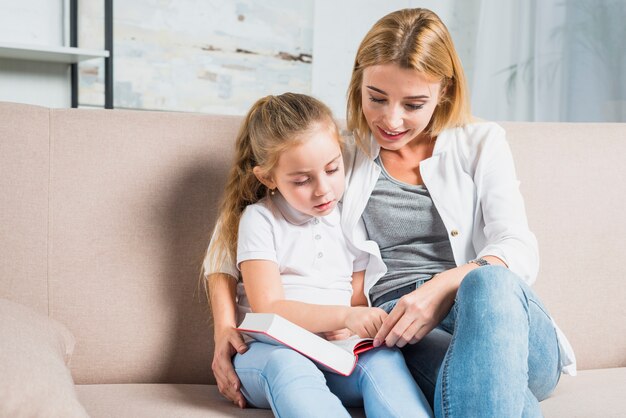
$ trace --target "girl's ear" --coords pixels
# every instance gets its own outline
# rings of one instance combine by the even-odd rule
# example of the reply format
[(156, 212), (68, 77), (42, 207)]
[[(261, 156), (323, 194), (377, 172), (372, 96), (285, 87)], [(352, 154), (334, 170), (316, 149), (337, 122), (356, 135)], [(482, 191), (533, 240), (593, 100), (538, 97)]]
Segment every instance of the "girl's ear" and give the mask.
[(266, 173), (258, 166), (253, 167), (253, 172), (256, 178), (263, 184), (268, 188), (273, 190), (277, 187), (276, 184), (271, 178), (267, 177)]

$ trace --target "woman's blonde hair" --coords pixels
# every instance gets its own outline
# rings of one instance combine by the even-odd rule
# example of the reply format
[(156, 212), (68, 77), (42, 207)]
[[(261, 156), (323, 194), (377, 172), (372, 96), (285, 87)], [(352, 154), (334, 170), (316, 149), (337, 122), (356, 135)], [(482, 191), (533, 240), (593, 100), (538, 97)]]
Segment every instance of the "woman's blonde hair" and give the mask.
[[(225, 262), (235, 262), (236, 255), (239, 221), (246, 206), (257, 202), (267, 194), (267, 189), (257, 178), (252, 171), (256, 166), (260, 167), (264, 176), (270, 176), (278, 161), (282, 152), (289, 148), (302, 143), (307, 134), (321, 125), (341, 143), (341, 138), (330, 109), (324, 104), (311, 96), (294, 93), (285, 93), (277, 96), (266, 96), (255, 102), (242, 122), (236, 140), (234, 162), (229, 173), (212, 241), (206, 256), (204, 275), (219, 272)], [(210, 271), (206, 271), (206, 266), (210, 266)]]
[(356, 140), (362, 147), (369, 138), (370, 131), (362, 110), (362, 92), (363, 72), (365, 68), (376, 65), (395, 64), (405, 69), (413, 69), (428, 77), (441, 82), (442, 95), (426, 131), (432, 136), (436, 136), (444, 129), (463, 125), (471, 120), (465, 76), (458, 56), (447, 28), (436, 14), (429, 10), (418, 8), (395, 11), (385, 16), (375, 23), (361, 43), (356, 56), (348, 92), (347, 109), (347, 128), (355, 134)]

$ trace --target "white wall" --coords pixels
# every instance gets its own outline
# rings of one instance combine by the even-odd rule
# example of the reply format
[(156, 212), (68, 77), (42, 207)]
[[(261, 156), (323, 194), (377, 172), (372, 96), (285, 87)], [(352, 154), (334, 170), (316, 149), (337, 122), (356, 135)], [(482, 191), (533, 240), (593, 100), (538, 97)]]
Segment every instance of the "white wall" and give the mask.
[(478, 14), (475, 2), (468, 0), (461, 2), (453, 0), (388, 0), (383, 2), (378, 0), (316, 0), (314, 23), (312, 93), (330, 106), (337, 118), (345, 118), (346, 93), (356, 52), (363, 37), (375, 22), (388, 13), (399, 9), (420, 7), (429, 9), (435, 12), (449, 28), (467, 74), (470, 81), (473, 65), (471, 53)]
[[(9, 101), (55, 107), (69, 107), (71, 102), (69, 66), (65, 64), (35, 62), (0, 58), (0, 101)], [(64, 0), (31, 0), (9, 1), (3, 0), (0, 4), (0, 42), (7, 43), (54, 46), (65, 46), (64, 9)]]

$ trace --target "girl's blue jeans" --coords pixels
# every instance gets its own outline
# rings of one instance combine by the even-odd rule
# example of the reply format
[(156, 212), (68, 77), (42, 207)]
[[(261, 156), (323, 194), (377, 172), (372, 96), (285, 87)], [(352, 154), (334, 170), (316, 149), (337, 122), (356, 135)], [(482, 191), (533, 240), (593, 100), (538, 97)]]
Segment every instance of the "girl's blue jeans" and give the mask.
[[(517, 276), (504, 267), (496, 266), (486, 266), (472, 271), (463, 280), (451, 311), (438, 327), (416, 344), (405, 346), (402, 350), (407, 364), (416, 381), (433, 406), (436, 417), (542, 417), (539, 402), (547, 397), (555, 388), (560, 376), (558, 340), (552, 321), (544, 306), (532, 290)], [(384, 310), (390, 312), (398, 301), (394, 300), (381, 305)]]
[(271, 408), (276, 417), (351, 417), (345, 407), (363, 406), (368, 417), (433, 417), (431, 407), (408, 370), (401, 352), (395, 348), (380, 348), (369, 351), (360, 355), (356, 368), (350, 376), (344, 376), (320, 370), (312, 361), (297, 352), (286, 347), (257, 342), (250, 342), (248, 352), (234, 357), (234, 366), (242, 385), (242, 392), (251, 405), (260, 408)]

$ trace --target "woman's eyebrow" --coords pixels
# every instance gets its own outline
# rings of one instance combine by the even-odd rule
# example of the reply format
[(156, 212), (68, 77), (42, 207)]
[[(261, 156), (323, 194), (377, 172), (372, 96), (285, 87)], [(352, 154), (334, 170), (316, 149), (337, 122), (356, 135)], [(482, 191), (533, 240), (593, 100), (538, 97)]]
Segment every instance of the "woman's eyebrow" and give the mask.
[[(408, 96), (404, 97), (404, 99), (413, 100), (423, 99), (427, 99), (431, 97), (427, 95), (418, 95), (416, 96)], [(367, 88), (387, 96), (388, 94), (384, 91), (380, 89), (373, 86), (366, 86)]]

